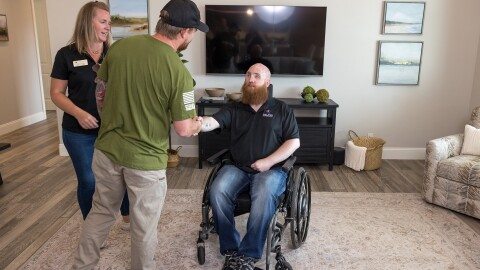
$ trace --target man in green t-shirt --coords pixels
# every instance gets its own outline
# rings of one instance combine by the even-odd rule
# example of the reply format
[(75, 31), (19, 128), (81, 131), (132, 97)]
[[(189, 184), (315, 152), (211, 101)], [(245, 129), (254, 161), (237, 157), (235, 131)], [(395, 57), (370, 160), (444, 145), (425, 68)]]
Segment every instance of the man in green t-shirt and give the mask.
[(92, 166), (96, 181), (96, 188), (93, 200), (93, 206), (84, 223), (73, 265), (73, 269), (93, 269), (100, 259), (100, 247), (107, 237), (111, 227), (115, 222), (117, 213), (126, 189), (129, 195), (131, 228), (131, 269), (156, 269), (154, 258), (157, 242), (157, 226), (167, 189), (166, 173), (168, 138), (171, 121), (178, 135), (188, 137), (197, 135), (201, 128), (201, 118), (196, 117), (193, 84), (193, 79), (176, 52), (187, 48), (197, 29), (203, 32), (208, 32), (208, 26), (200, 21), (200, 14), (196, 5), (190, 0), (171, 0), (163, 8), (153, 36), (147, 35), (140, 35), (122, 39), (114, 43), (110, 48), (97, 75), (97, 99), (102, 110), (101, 114), (102, 122), (96, 143)]

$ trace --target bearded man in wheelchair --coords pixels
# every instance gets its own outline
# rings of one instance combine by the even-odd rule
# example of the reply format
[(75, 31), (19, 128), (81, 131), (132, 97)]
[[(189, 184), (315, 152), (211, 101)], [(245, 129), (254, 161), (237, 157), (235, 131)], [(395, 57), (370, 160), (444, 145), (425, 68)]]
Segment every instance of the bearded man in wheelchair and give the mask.
[[(275, 213), (277, 205), (277, 200), (285, 191), (288, 172), (282, 170), (282, 164), (300, 147), (299, 130), (293, 112), (284, 102), (269, 96), (267, 88), (270, 84), (270, 72), (267, 67), (261, 64), (255, 64), (247, 71), (242, 89), (243, 95), (240, 102), (233, 102), (211, 116), (202, 116), (202, 132), (211, 131), (218, 128), (230, 130), (230, 150), (231, 162), (223, 165), (216, 174), (215, 179), (209, 188), (209, 199), (213, 216), (215, 230), (219, 237), (221, 255), (225, 255), (225, 262), (222, 269), (229, 270), (253, 270), (256, 263), (262, 256), (271, 219)], [(234, 214), (237, 197), (243, 192), (249, 192), (251, 204), (246, 233), (242, 239), (235, 226)]]

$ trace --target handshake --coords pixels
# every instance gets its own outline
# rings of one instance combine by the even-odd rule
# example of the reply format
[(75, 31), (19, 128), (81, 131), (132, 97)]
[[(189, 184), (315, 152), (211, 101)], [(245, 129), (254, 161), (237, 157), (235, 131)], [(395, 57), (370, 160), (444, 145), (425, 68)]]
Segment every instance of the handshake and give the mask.
[(203, 117), (199, 116), (195, 116), (193, 119), (194, 123), (194, 131), (192, 135), (195, 136), (197, 136), (199, 132), (203, 131), (202, 130), (203, 122)]
[(193, 125), (193, 130), (192, 134), (193, 136), (197, 136), (199, 132), (207, 132), (216, 129), (220, 127), (219, 123), (212, 117), (208, 116), (194, 116), (192, 120), (194, 124)]

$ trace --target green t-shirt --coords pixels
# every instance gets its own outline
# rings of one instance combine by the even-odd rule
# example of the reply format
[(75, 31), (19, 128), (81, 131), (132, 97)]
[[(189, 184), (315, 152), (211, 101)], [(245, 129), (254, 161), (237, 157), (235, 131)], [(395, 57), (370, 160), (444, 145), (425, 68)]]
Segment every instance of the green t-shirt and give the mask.
[(108, 83), (101, 116), (102, 122), (95, 147), (103, 152), (114, 162), (125, 167), (142, 170), (157, 170), (166, 168), (169, 131), (171, 120), (177, 121), (191, 118), (196, 115), (193, 87), (193, 78), (172, 47), (148, 35), (139, 35), (116, 41), (109, 50), (97, 76)]

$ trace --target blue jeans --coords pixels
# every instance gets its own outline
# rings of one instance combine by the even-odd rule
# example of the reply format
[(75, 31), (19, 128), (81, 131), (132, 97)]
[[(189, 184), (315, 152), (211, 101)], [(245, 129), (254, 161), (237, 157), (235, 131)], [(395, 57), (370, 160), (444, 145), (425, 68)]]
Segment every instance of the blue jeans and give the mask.
[[(77, 198), (82, 215), (84, 220), (86, 218), (92, 206), (92, 200), (95, 189), (95, 180), (92, 169), (92, 164), (94, 145), (97, 135), (95, 134), (85, 134), (68, 131), (63, 129), (62, 135), (64, 144), (72, 161), (78, 179), (77, 194)], [(125, 194), (120, 209), (122, 216), (129, 216), (129, 205), (127, 192)]]
[[(275, 167), (268, 171), (254, 174), (245, 172), (232, 165), (226, 165), (221, 168), (211, 186), (209, 194), (214, 220), (216, 230), (219, 236), (220, 244), (220, 251), (223, 255), (227, 250), (237, 250), (239, 255), (260, 259), (262, 255), (270, 221), (274, 214), (276, 209), (276, 199), (285, 191), (287, 174), (282, 171), (281, 167)], [(235, 227), (234, 212), (236, 199), (239, 194), (249, 190), (251, 198), (251, 207), (247, 225), (247, 233), (240, 242), (240, 235)]]

